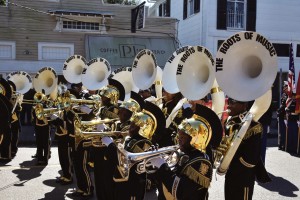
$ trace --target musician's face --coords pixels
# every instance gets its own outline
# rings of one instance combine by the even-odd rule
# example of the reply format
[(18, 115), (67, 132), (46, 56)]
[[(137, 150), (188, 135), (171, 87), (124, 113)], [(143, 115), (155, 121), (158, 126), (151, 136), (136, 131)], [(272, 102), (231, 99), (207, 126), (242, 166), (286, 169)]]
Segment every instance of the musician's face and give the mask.
[(133, 122), (130, 123), (129, 132), (129, 136), (131, 137), (138, 134), (138, 133), (140, 129), (140, 127), (138, 126)]
[(190, 143), (190, 142), (192, 138), (188, 135), (182, 131), (180, 130), (178, 133), (178, 141), (179, 147), (181, 151), (185, 152), (189, 151), (192, 147)]
[(163, 91), (164, 101), (166, 102), (170, 101), (174, 98), (176, 94), (171, 94), (164, 90)]
[(119, 111), (118, 115), (120, 119), (120, 122), (123, 123), (129, 120), (132, 115), (132, 112), (127, 109), (121, 107), (120, 109), (119, 107)]
[(247, 107), (247, 103), (245, 102), (241, 102), (233, 100), (230, 100), (229, 98), (228, 103), (228, 107), (226, 107), (230, 110), (229, 115), (230, 116), (235, 116), (240, 114), (246, 111)]
[(110, 99), (104, 96), (101, 96), (101, 98), (103, 106), (106, 106), (110, 104)]

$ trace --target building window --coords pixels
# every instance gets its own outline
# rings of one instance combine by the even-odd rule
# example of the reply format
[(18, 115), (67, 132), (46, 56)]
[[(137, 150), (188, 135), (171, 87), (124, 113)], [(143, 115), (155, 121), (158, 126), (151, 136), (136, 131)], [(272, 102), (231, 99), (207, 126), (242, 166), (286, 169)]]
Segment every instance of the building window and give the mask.
[(200, 0), (184, 0), (183, 13), (183, 19), (185, 19), (190, 16), (199, 12), (200, 12)]
[(49, 43), (39, 42), (38, 45), (38, 59), (41, 60), (64, 60), (73, 55), (74, 53), (74, 44), (58, 43)]
[(256, 10), (257, 0), (217, 0), (217, 24), (216, 22), (217, 29), (224, 30), (230, 29), (234, 29), (250, 31), (256, 31)]
[(225, 40), (218, 40), (217, 45), (217, 49), (219, 49), (219, 48)]
[(8, 0), (0, 0), (0, 8), (1, 6), (6, 7), (7, 5)]
[(296, 55), (296, 57), (300, 57), (300, 44), (297, 44)]
[(15, 59), (16, 57), (16, 46), (15, 42), (8, 42), (0, 41), (0, 59)]
[(88, 22), (72, 21), (63, 21), (63, 29), (81, 30), (100, 30), (100, 23)]
[(232, 29), (240, 29), (244, 30), (245, 28), (245, 23), (246, 9), (246, 5), (245, 1), (247, 0), (228, 0), (227, 3), (227, 28)]
[(159, 6), (159, 16), (162, 17), (170, 17), (170, 0), (167, 0), (165, 1), (161, 4)]
[(278, 57), (289, 57), (289, 54), (290, 44), (274, 43), (273, 44), (273, 45), (276, 51)]

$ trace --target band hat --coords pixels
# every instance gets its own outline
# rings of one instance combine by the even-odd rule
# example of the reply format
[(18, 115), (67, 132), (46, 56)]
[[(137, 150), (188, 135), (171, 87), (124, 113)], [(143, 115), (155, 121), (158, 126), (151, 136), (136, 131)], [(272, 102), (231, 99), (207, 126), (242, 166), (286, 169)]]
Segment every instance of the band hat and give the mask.
[(178, 125), (179, 130), (180, 130), (192, 137), (191, 144), (193, 146), (197, 149), (201, 151), (205, 152), (207, 146), (216, 147), (220, 144), (222, 138), (223, 130), (221, 122), (218, 116), (209, 108), (205, 106), (199, 105), (201, 104), (196, 104), (196, 110), (191, 118), (183, 120), (179, 126)]
[(3, 78), (0, 78), (0, 93), (4, 95), (7, 99), (11, 99), (12, 94), (12, 90), (9, 83)]

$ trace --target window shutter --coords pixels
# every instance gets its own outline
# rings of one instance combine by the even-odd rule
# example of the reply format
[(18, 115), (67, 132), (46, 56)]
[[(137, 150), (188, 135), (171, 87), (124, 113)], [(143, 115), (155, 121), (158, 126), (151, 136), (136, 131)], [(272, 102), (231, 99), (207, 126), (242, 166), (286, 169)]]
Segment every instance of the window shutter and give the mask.
[(165, 15), (166, 17), (170, 17), (170, 0), (167, 0), (166, 3), (166, 11)]
[(194, 13), (196, 13), (200, 12), (200, 6), (201, 0), (194, 0)]
[(258, 0), (248, 0), (247, 3), (247, 11), (246, 26), (246, 30), (249, 31), (256, 31), (256, 1)]
[(227, 14), (227, 0), (218, 0), (217, 3), (217, 29), (226, 30), (227, 28), (226, 22)]
[(162, 16), (162, 4), (160, 4), (159, 7), (159, 16)]
[(187, 17), (187, 0), (184, 0), (183, 11), (183, 19), (186, 19)]

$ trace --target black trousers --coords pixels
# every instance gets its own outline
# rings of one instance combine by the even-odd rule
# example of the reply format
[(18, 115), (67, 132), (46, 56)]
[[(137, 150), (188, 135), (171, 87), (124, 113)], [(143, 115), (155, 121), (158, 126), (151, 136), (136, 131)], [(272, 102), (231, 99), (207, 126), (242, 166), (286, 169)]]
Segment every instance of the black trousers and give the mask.
[(17, 122), (13, 122), (11, 125), (12, 134), (11, 145), (11, 150), (12, 154), (16, 155), (15, 154), (17, 153), (18, 149), (19, 136), (20, 130), (19, 121), (15, 121)]
[(48, 162), (48, 161), (50, 154), (50, 142), (49, 144), (50, 130), (49, 125), (44, 125), (46, 126), (35, 126), (36, 141), (37, 147), (37, 158), (38, 162)]
[(70, 136), (66, 135), (63, 135), (65, 136), (59, 136), (55, 137), (57, 138), (58, 151), (59, 161), (62, 169), (63, 177), (70, 179), (72, 178), (72, 170), (71, 153), (71, 149), (69, 146), (68, 137)]
[(2, 142), (0, 146), (0, 150), (1, 158), (10, 159), (11, 159), (11, 130), (9, 129), (10, 130), (5, 130), (3, 134), (3, 138)]
[(73, 161), (74, 169), (77, 182), (77, 186), (78, 188), (86, 193), (91, 193), (93, 189), (92, 183), (87, 165), (89, 153), (89, 148), (85, 148), (81, 145), (83, 144), (81, 142), (78, 146), (77, 150), (76, 148), (75, 150), (74, 145), (72, 149), (73, 151), (72, 155), (73, 159)]
[(115, 193), (114, 186), (113, 175), (116, 168), (116, 164), (115, 166), (105, 155), (107, 150), (107, 147), (93, 147), (94, 159), (94, 173), (95, 187), (97, 198), (99, 200), (113, 199), (114, 197), (114, 191)]

